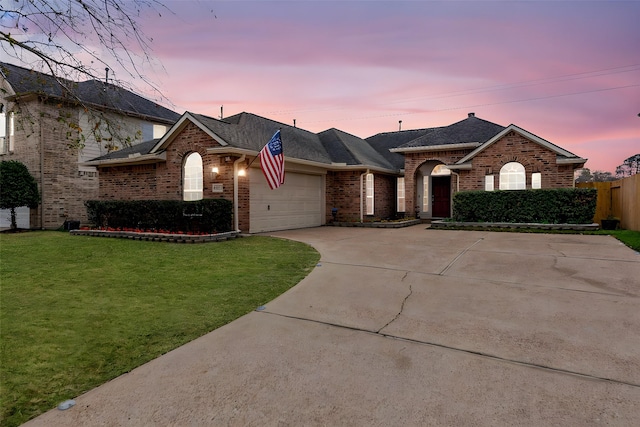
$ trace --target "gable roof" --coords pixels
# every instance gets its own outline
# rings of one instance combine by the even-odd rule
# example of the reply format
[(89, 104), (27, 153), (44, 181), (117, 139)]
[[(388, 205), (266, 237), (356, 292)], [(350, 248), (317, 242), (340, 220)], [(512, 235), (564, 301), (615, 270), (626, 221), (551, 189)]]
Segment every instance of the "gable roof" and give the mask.
[(406, 143), (390, 150), (393, 152), (404, 152), (427, 151), (437, 149), (450, 148), (470, 148), (479, 146), (504, 129), (504, 127), (500, 125), (475, 117), (475, 113), (470, 113), (466, 119), (447, 126), (426, 129), (422, 135)]
[(315, 134), (309, 131), (249, 113), (243, 112), (222, 120), (199, 114), (185, 112), (162, 138), (113, 152), (84, 163), (86, 165), (109, 165), (165, 161), (165, 150), (189, 123), (195, 124), (221, 146), (207, 148), (208, 152), (233, 153), (256, 156), (276, 131), (280, 129), (285, 157), (288, 161), (311, 164), (329, 169), (370, 169), (390, 173), (400, 173), (404, 167), (404, 152), (412, 152), (464, 148), (473, 150), (458, 162), (448, 166), (452, 169), (467, 169), (471, 167), (471, 159), (510, 132), (515, 131), (532, 141), (557, 153), (557, 162), (567, 164), (583, 164), (587, 161), (556, 145), (512, 124), (506, 128), (471, 115), (466, 119), (448, 126), (377, 134), (364, 140), (355, 136), (334, 128)]
[(512, 124), (507, 127), (454, 164), (459, 168), (463, 168), (477, 155), (501, 139), (510, 132), (516, 132), (527, 139), (544, 147), (557, 154), (557, 163), (572, 164), (584, 164), (587, 160), (576, 155), (544, 139), (513, 124)]
[(330, 129), (319, 134), (249, 113), (243, 112), (221, 120), (199, 114), (185, 112), (162, 138), (133, 146), (128, 148), (125, 154), (116, 151), (84, 163), (88, 165), (108, 165), (157, 161), (164, 161), (166, 149), (189, 123), (193, 123), (221, 146), (208, 148), (208, 152), (219, 152), (257, 155), (277, 130), (280, 130), (285, 157), (288, 161), (308, 163), (329, 169), (338, 169), (348, 167), (362, 169), (367, 168), (390, 173), (396, 172), (395, 168), (390, 164), (364, 140), (336, 129)]
[(31, 94), (74, 102), (79, 102), (93, 106), (117, 111), (121, 114), (139, 117), (153, 121), (170, 124), (176, 121), (181, 115), (132, 92), (115, 85), (96, 80), (89, 80), (81, 82), (74, 82), (64, 79), (59, 79), (53, 76), (7, 63), (0, 62), (0, 72), (10, 85), (16, 96)]

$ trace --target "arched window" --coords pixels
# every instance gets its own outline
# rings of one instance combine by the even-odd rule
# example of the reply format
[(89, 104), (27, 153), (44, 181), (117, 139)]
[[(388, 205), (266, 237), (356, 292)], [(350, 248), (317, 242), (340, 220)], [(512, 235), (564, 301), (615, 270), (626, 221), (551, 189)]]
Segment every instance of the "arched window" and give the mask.
[(203, 197), (203, 167), (202, 158), (199, 153), (194, 152), (188, 155), (185, 160), (183, 167), (183, 200), (188, 201), (201, 200)]
[(523, 165), (517, 162), (509, 162), (502, 167), (500, 171), (500, 177), (499, 190), (520, 190), (526, 188), (525, 173), (525, 169)]
[(443, 164), (439, 164), (433, 168), (431, 175), (434, 176), (444, 176), (451, 175), (451, 170), (448, 168)]

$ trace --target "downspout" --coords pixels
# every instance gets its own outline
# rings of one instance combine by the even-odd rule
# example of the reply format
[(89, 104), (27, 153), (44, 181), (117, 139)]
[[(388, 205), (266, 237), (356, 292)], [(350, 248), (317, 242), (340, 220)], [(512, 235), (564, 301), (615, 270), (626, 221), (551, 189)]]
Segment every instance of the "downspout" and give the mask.
[(44, 222), (44, 206), (45, 202), (44, 179), (44, 145), (42, 127), (42, 123), (39, 123), (39, 128), (40, 162), (40, 194), (41, 198), (40, 205), (40, 227), (43, 231), (45, 229)]
[[(456, 172), (452, 170), (451, 169), (451, 174), (455, 175), (456, 177), (456, 193), (459, 192), (459, 174)], [(450, 206), (450, 212), (453, 217), (453, 197), (451, 197)]]
[(459, 174), (456, 172), (452, 170), (451, 169), (451, 174), (455, 175), (456, 177), (456, 192), (459, 192)]
[(244, 154), (234, 162), (233, 165), (233, 184), (234, 188), (233, 199), (233, 207), (234, 225), (234, 229), (238, 232), (240, 232), (239, 225), (238, 210), (239, 212), (238, 205), (238, 164), (244, 161), (246, 157)]

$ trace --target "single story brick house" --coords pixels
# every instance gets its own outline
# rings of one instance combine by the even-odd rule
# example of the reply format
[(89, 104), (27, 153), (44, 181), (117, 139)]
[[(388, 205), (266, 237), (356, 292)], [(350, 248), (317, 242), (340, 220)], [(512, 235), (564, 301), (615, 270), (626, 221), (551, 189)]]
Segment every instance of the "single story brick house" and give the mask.
[[(252, 233), (323, 225), (333, 220), (332, 210), (338, 221), (361, 221), (419, 215), (423, 218), (449, 217), (451, 212), (451, 196), (455, 191), (573, 187), (573, 170), (582, 167), (586, 160), (514, 125), (505, 127), (477, 118), (472, 112), (466, 119), (448, 126), (377, 134), (365, 140), (333, 128), (317, 134), (245, 112), (220, 120), (186, 111), (163, 137), (105, 155), (84, 163), (99, 169), (99, 199), (105, 200), (225, 198), (234, 202), (234, 225), (237, 230)], [(274, 191), (269, 188), (260, 168), (258, 153), (277, 130), (280, 130), (285, 158), (286, 182)]]

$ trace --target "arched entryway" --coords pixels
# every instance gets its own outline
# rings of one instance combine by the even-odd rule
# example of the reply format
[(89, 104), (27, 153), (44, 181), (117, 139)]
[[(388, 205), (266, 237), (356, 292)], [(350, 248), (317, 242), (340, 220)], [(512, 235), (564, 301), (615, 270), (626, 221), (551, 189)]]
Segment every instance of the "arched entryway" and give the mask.
[(420, 218), (446, 218), (451, 216), (451, 170), (447, 168), (444, 164), (438, 161), (427, 161), (420, 166), (416, 171), (415, 181), (416, 183), (416, 200), (415, 204), (418, 208)]

